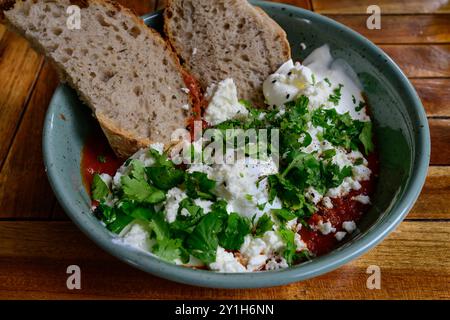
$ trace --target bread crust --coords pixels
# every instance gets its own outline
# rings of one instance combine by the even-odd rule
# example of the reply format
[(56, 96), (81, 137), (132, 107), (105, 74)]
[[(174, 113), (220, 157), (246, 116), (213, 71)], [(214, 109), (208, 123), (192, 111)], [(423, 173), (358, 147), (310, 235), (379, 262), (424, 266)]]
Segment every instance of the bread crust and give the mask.
[[(268, 25), (270, 30), (276, 34), (276, 37), (281, 45), (282, 51), (278, 65), (270, 65), (271, 73), (275, 72), (280, 65), (291, 58), (291, 48), (285, 31), (259, 7), (250, 5), (246, 0), (237, 0), (237, 2), (242, 2), (248, 6), (249, 10), (248, 15), (252, 15), (259, 20), (263, 20), (263, 24)], [(197, 71), (192, 66), (188, 57), (183, 55), (182, 49), (185, 44), (178, 42), (170, 26), (171, 19), (176, 15), (175, 10), (176, 4), (179, 4), (181, 0), (167, 0), (167, 5), (164, 14), (164, 31), (172, 47), (178, 56), (180, 56), (184, 62), (183, 66), (191, 73), (197, 76)], [(254, 93), (254, 98), (252, 102), (254, 103), (256, 107), (265, 107), (264, 98), (261, 89), (260, 92)], [(207, 84), (203, 83), (201, 88), (204, 90), (212, 83)], [(266, 75), (266, 77), (270, 75), (270, 73)]]
[[(127, 158), (140, 149), (148, 146), (152, 143), (161, 142), (152, 140), (147, 137), (139, 137), (135, 134), (120, 127), (111, 119), (96, 111), (93, 103), (90, 98), (78, 90), (73, 80), (69, 76), (62, 65), (56, 62), (50, 55), (46, 55), (45, 49), (38, 42), (26, 35), (24, 31), (17, 28), (6, 19), (9, 29), (27, 38), (33, 48), (37, 51), (45, 55), (48, 60), (55, 66), (62, 82), (66, 82), (77, 91), (81, 100), (91, 108), (112, 148), (118, 156), (123, 159)], [(176, 70), (180, 75), (183, 80), (183, 74), (186, 72), (181, 65), (178, 57), (170, 45), (161, 36), (157, 31), (150, 28), (130, 10), (115, 2), (108, 0), (70, 0), (70, 2), (84, 8), (94, 4), (103, 6), (108, 10), (117, 12), (120, 11), (128, 16), (137, 24), (141, 26), (143, 30), (148, 33), (148, 36), (156, 42), (163, 48), (169, 58), (173, 60)], [(6, 12), (21, 1), (12, 1), (8, 0), (0, 3)], [(189, 102), (192, 106), (192, 97), (188, 96)], [(190, 119), (186, 118), (186, 125)], [(167, 144), (171, 141), (165, 141)]]

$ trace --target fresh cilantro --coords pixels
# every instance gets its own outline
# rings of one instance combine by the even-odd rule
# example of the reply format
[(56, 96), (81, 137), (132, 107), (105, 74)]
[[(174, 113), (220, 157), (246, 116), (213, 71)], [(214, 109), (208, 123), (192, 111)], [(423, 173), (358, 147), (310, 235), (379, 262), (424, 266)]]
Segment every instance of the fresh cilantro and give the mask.
[(354, 164), (357, 166), (364, 164), (364, 160), (363, 158), (359, 158), (355, 160)]
[(293, 212), (289, 210), (285, 209), (275, 209), (271, 211), (277, 219), (281, 222), (287, 222), (297, 218), (297, 215)]
[(291, 230), (284, 228), (279, 229), (279, 234), (285, 244), (285, 246), (282, 255), (288, 264), (288, 265), (292, 265), (293, 263), (299, 259), (299, 257), (297, 254), (297, 247), (295, 243), (295, 233)]
[(144, 180), (140, 180), (127, 176), (123, 176), (121, 179), (122, 186), (124, 195), (126, 199), (131, 200), (152, 204), (156, 204), (161, 202), (166, 199), (164, 192), (150, 185)]
[(336, 154), (336, 149), (329, 149), (322, 152), (322, 155), (321, 155), (324, 160), (327, 160), (333, 158)]
[(150, 220), (155, 213), (155, 211), (153, 207), (147, 206), (145, 207), (134, 202), (130, 201), (123, 201), (118, 204), (117, 208), (121, 211), (127, 215), (132, 217), (136, 219), (145, 220)]
[(330, 88), (332, 85), (329, 79), (327, 78), (324, 79), (324, 80), (328, 85)]
[(131, 217), (119, 211), (115, 211), (115, 219), (111, 223), (107, 225), (107, 229), (114, 233), (118, 234), (128, 225), (134, 220), (133, 217)]
[(341, 85), (340, 83), (339, 86), (333, 90), (333, 94), (330, 95), (328, 99), (328, 101), (333, 103), (336, 107), (338, 105), (341, 98), (341, 90), (343, 87), (342, 83)]
[(263, 214), (258, 220), (255, 227), (254, 228), (254, 232), (253, 232), (256, 237), (260, 237), (264, 235), (265, 232), (272, 230), (274, 224), (270, 217), (266, 214)]
[(207, 174), (199, 172), (194, 172), (192, 173), (186, 173), (185, 178), (186, 192), (188, 196), (194, 199), (199, 198), (209, 200), (215, 200), (214, 190), (216, 185), (215, 181), (208, 178)]
[(92, 199), (95, 200), (99, 201), (104, 199), (109, 193), (110, 192), (108, 187), (104, 181), (102, 179), (99, 174), (95, 174), (92, 182), (91, 189)]
[(239, 250), (241, 246), (244, 242), (244, 237), (249, 234), (251, 229), (250, 224), (247, 218), (243, 217), (236, 213), (231, 213), (228, 217), (225, 228), (222, 233), (219, 234), (219, 245), (228, 250)]
[(366, 105), (364, 101), (360, 101), (358, 106), (356, 108), (355, 106), (355, 111), (358, 112), (365, 108)]
[(352, 168), (349, 166), (343, 167), (345, 168), (340, 169), (338, 165), (331, 163), (325, 165), (324, 176), (324, 177), (326, 189), (333, 188), (337, 187), (342, 184), (343, 180), (347, 177), (351, 177), (352, 175)]
[(168, 190), (180, 184), (184, 181), (184, 171), (177, 169), (173, 167), (161, 166), (163, 167), (149, 167), (145, 168), (145, 172), (153, 185), (162, 190)]
[(219, 211), (214, 211), (203, 216), (193, 231), (186, 240), (187, 248), (190, 254), (207, 264), (213, 263), (216, 259), (216, 253), (219, 242), (218, 234), (222, 231), (226, 215)]
[(364, 125), (362, 130), (359, 136), (359, 140), (360, 140), (364, 147), (365, 153), (367, 155), (372, 152), (373, 152), (375, 148), (373, 143), (372, 132), (372, 123), (370, 122), (364, 122)]
[(356, 98), (353, 94), (352, 96), (352, 100), (353, 104), (356, 104)]
[(105, 164), (107, 161), (105, 156), (103, 155), (98, 155), (97, 157), (97, 161), (100, 163)]

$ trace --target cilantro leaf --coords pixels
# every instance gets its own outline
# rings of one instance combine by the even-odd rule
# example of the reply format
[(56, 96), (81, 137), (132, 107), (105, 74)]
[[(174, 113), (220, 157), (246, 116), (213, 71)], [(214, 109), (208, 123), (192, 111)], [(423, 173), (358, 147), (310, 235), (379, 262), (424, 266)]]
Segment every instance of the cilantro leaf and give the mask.
[(197, 172), (193, 172), (185, 175), (186, 192), (188, 196), (195, 199), (199, 198), (209, 200), (215, 200), (216, 197), (213, 192), (217, 183), (213, 180), (209, 179), (205, 173)]
[(107, 229), (114, 233), (118, 234), (128, 225), (134, 220), (133, 218), (119, 211), (115, 211), (115, 217), (114, 221), (107, 225)]
[(93, 181), (91, 187), (91, 192), (93, 200), (95, 200), (99, 201), (104, 199), (109, 193), (110, 192), (108, 187), (104, 181), (102, 179), (99, 174), (95, 174), (93, 178)]
[(329, 96), (328, 101), (333, 103), (336, 107), (339, 103), (341, 98), (341, 90), (343, 87), (343, 85), (341, 84), (339, 84), (338, 87), (333, 90), (333, 94), (332, 94)]
[(264, 235), (265, 232), (272, 230), (274, 224), (270, 217), (266, 214), (263, 214), (258, 220), (254, 229), (254, 234), (256, 237), (260, 237)]
[(152, 183), (154, 185), (158, 188), (162, 190), (168, 190), (180, 184), (184, 181), (184, 171), (171, 167), (164, 166), (162, 167), (149, 167), (145, 168), (145, 172)]
[(244, 237), (249, 234), (251, 229), (249, 220), (245, 218), (236, 213), (231, 213), (228, 217), (225, 228), (219, 236), (219, 245), (228, 250), (239, 250), (241, 246), (244, 242)]
[(140, 180), (127, 176), (123, 176), (121, 179), (122, 186), (124, 194), (127, 199), (146, 203), (155, 204), (159, 203), (165, 200), (165, 193), (162, 191), (150, 185), (144, 180)]
[(181, 258), (182, 252), (182, 240), (178, 239), (166, 239), (166, 238), (157, 242), (152, 248), (152, 253), (156, 255), (160, 258), (168, 262), (173, 262), (177, 259)]
[(282, 254), (288, 264), (288, 265), (292, 265), (299, 258), (296, 251), (297, 251), (297, 247), (295, 243), (295, 233), (291, 230), (285, 229), (287, 228), (281, 228), (283, 229), (279, 230), (279, 234), (285, 244), (285, 247)]
[(216, 259), (216, 253), (219, 242), (218, 235), (223, 229), (223, 224), (226, 217), (221, 211), (213, 211), (202, 217), (200, 221), (193, 231), (186, 240), (187, 248), (190, 254), (207, 264), (213, 263)]
[(359, 140), (360, 140), (364, 147), (365, 153), (367, 155), (372, 152), (373, 152), (375, 147), (374, 147), (372, 135), (372, 123), (370, 122), (365, 122), (362, 130), (359, 136)]
[(297, 216), (294, 212), (286, 209), (273, 209), (272, 212), (278, 220), (279, 220), (284, 223), (292, 220), (298, 217)]

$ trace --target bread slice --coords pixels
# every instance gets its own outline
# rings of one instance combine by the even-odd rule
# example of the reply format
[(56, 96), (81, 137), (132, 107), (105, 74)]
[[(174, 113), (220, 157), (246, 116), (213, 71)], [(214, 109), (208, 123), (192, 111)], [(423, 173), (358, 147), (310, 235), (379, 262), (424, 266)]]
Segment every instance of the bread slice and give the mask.
[(199, 81), (204, 91), (210, 84), (218, 82), (227, 78), (233, 78), (238, 87), (240, 98), (248, 100), (259, 106), (263, 106), (262, 82), (282, 64), (291, 58), (290, 47), (285, 31), (261, 9), (251, 5), (245, 0), (169, 0), (165, 13), (165, 31), (172, 45), (179, 56), (184, 60), (186, 67)]
[[(186, 106), (191, 104), (184, 80), (184, 72), (175, 53), (159, 34), (146, 26), (141, 20), (128, 10), (117, 4), (106, 0), (60, 1), (38, 0), (8, 1), (4, 13), (8, 26), (23, 35), (41, 52), (53, 62), (60, 74), (62, 79), (76, 89), (82, 100), (92, 109), (111, 145), (119, 157), (126, 158), (139, 149), (155, 142), (169, 143), (172, 132), (179, 128), (185, 128), (189, 114)], [(71, 4), (78, 4), (81, 8), (81, 30), (70, 30), (66, 23), (69, 16), (66, 11)]]

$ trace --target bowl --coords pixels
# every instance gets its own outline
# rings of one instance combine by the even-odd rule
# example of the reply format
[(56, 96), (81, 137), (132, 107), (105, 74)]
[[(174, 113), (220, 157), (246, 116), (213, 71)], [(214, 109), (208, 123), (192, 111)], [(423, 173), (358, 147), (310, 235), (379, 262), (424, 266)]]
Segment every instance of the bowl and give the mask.
[[(330, 253), (289, 269), (275, 271), (240, 274), (224, 274), (203, 270), (195, 270), (166, 263), (144, 252), (125, 247), (112, 241), (114, 236), (90, 213), (91, 202), (83, 184), (80, 169), (80, 158), (85, 139), (98, 127), (89, 109), (81, 103), (74, 91), (65, 85), (59, 86), (55, 92), (45, 119), (43, 139), (43, 154), (49, 180), (59, 202), (67, 214), (81, 230), (99, 246), (116, 257), (135, 267), (160, 277), (191, 285), (220, 288), (253, 288), (280, 285), (315, 277), (335, 269), (356, 258), (376, 245), (400, 224), (418, 197), (425, 180), (430, 157), (430, 138), (426, 115), (420, 100), (412, 85), (396, 64), (380, 49), (368, 40), (350, 29), (330, 19), (306, 10), (287, 5), (260, 1), (252, 1), (264, 10), (286, 30), (291, 44), (294, 58), (302, 60), (314, 49), (326, 43), (330, 45), (332, 55), (337, 58), (343, 58), (353, 67), (362, 83), (370, 105), (375, 127), (374, 131), (380, 158), (380, 175), (371, 210), (361, 219), (356, 233), (347, 241)], [(146, 23), (158, 29), (162, 27), (162, 12), (157, 12), (143, 17)], [(307, 48), (302, 51), (303, 43)]]

